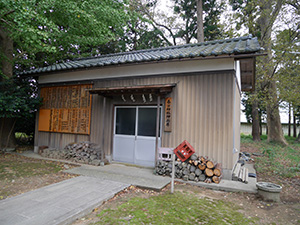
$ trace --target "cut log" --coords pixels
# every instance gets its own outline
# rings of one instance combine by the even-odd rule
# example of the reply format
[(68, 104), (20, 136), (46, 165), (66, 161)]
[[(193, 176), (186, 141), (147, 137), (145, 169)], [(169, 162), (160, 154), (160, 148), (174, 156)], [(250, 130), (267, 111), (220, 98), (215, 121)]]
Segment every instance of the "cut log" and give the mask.
[(202, 173), (203, 172), (199, 169), (196, 169), (195, 172), (196, 176), (200, 176)]
[(207, 183), (212, 183), (212, 182), (211, 178), (206, 178), (204, 182)]
[(221, 163), (217, 163), (214, 169), (214, 175), (219, 177), (220, 175), (221, 177), (222, 173)]
[(245, 183), (247, 184), (249, 180), (249, 177), (248, 179), (249, 175), (248, 176), (249, 173), (248, 168), (246, 168), (245, 177)]
[(213, 176), (212, 179), (213, 182), (217, 184), (219, 184), (221, 180), (221, 178), (217, 176)]
[(205, 175), (209, 177), (212, 177), (214, 174), (212, 169), (206, 168), (205, 171)]
[(205, 181), (206, 177), (205, 174), (200, 174), (199, 177), (199, 181)]
[(238, 180), (238, 177), (241, 166), (241, 163), (236, 163), (235, 168), (234, 168), (232, 176), (233, 180)]
[(189, 176), (188, 175), (184, 175), (182, 179), (185, 181), (188, 181)]
[(195, 179), (195, 174), (194, 173), (190, 173), (189, 176), (189, 180), (194, 181)]
[(207, 168), (212, 169), (213, 169), (215, 165), (213, 164), (215, 163), (209, 160), (206, 162), (206, 164)]
[(198, 165), (198, 168), (201, 170), (205, 170), (206, 166), (206, 164), (204, 163), (202, 163)]
[(199, 162), (198, 161), (194, 161), (194, 166), (196, 166), (196, 168)]
[(208, 159), (206, 158), (208, 157), (201, 156), (200, 159), (201, 163), (206, 163)]
[(243, 168), (240, 168), (238, 176), (238, 181), (242, 181), (243, 177)]
[(190, 168), (190, 172), (193, 173), (195, 172), (196, 168), (196, 167), (192, 165)]
[(183, 170), (183, 174), (186, 175), (188, 175), (190, 173), (189, 168), (188, 170), (187, 168)]
[(243, 167), (242, 172), (242, 179), (241, 177), (242, 182), (245, 182), (245, 175), (246, 169), (247, 168)]

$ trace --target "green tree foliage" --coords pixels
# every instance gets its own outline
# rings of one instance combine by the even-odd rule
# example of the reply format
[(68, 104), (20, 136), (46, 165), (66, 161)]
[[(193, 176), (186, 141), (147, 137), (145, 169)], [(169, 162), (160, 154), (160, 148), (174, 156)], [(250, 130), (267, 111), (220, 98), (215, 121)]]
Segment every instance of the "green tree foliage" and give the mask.
[(0, 2), (0, 27), (1, 31), (6, 33), (10, 36), (14, 43), (15, 62), (19, 67), (18, 69), (28, 68), (34, 66), (40, 66), (53, 63), (58, 59), (63, 60), (93, 54), (90, 50), (98, 46), (105, 44), (110, 41), (116, 39), (116, 34), (121, 35), (129, 15), (125, 1), (107, 0), (98, 1), (94, 0), (85, 1), (81, 0), (24, 0), (13, 1), (9, 0), (4, 0)]
[(37, 96), (37, 88), (35, 80), (28, 78), (22, 78), (14, 76), (12, 79), (7, 79), (0, 83), (0, 118), (22, 118), (27, 116), (33, 112), (36, 111), (38, 106), (40, 105), (41, 101)]
[[(182, 27), (179, 27), (175, 35), (176, 37), (181, 38), (187, 43), (190, 43), (192, 39), (197, 39), (197, 0), (171, 0), (175, 3), (174, 8), (174, 13), (180, 17), (183, 21)], [(220, 18), (221, 14), (224, 10), (225, 2), (221, 1), (213, 0), (203, 0), (204, 30), (204, 40), (206, 41), (218, 39), (222, 38), (222, 32), (220, 24)]]
[(276, 74), (276, 79), (281, 83), (278, 85), (279, 95), (281, 101), (285, 101), (295, 106), (300, 105), (300, 91), (294, 91), (296, 90), (300, 90), (300, 31), (296, 31), (291, 29), (285, 29), (287, 30), (280, 31), (276, 37), (276, 40), (273, 48), (275, 52), (275, 59), (277, 63), (279, 68)]
[[(34, 126), (34, 115), (41, 103), (41, 99), (37, 97), (37, 88), (35, 80), (28, 78), (22, 78), (15, 76), (10, 79), (6, 79), (0, 82), (0, 143), (0, 149), (3, 147), (14, 147), (12, 146), (15, 142), (14, 137), (14, 130), (16, 126), (19, 132), (23, 132), (28, 134), (32, 134)], [(29, 123), (32, 126), (28, 126)]]
[(121, 40), (123, 44), (125, 50), (134, 50), (147, 49), (161, 47), (168, 45), (168, 41), (160, 29), (159, 30), (152, 20), (151, 22), (151, 16), (155, 7), (156, 7), (157, 2), (156, 0), (152, 1), (146, 0), (148, 1), (138, 0), (131, 0), (130, 5), (130, 9), (135, 16), (130, 18), (127, 22), (127, 26), (125, 29), (125, 34)]
[[(243, 93), (243, 96), (241, 101), (244, 108), (242, 111), (245, 115), (248, 123), (252, 123), (253, 122), (252, 113), (252, 106), (251, 93), (247, 92)], [(259, 101), (258, 106), (259, 119), (260, 125), (262, 120), (266, 119), (266, 110), (262, 102), (260, 102)]]
[(101, 45), (93, 49), (96, 51), (95, 55), (102, 54), (108, 54), (129, 51), (133, 50), (146, 49), (165, 46), (168, 40), (164, 36), (162, 32), (157, 28), (149, 18), (150, 10), (155, 7), (157, 1), (130, 0), (127, 8), (128, 12), (128, 16), (122, 29), (117, 30), (113, 31), (116, 37), (107, 43)]
[(38, 107), (39, 99), (35, 98), (33, 92), (29, 89), (34, 87), (32, 79), (23, 80), (12, 76), (14, 70), (15, 72), (30, 68), (43, 66), (57, 62), (57, 61), (99, 54), (98, 47), (106, 44), (114, 40), (117, 40), (118, 36), (124, 36), (124, 27), (131, 16), (136, 16), (128, 9), (129, 5), (127, 0), (91, 0), (87, 1), (81, 0), (20, 0), (16, 1), (8, 0), (2, 0), (0, 3), (0, 68), (1, 73), (0, 80), (1, 84), (0, 107), (0, 143), (10, 147), (14, 147), (13, 132), (17, 119), (21, 118), (25, 119), (32, 118), (32, 114)]

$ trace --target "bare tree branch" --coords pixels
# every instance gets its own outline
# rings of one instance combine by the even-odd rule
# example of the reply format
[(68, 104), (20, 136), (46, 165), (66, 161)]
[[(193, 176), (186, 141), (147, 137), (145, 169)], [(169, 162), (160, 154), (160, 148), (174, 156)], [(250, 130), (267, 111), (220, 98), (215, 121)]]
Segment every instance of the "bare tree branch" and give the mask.
[(2, 18), (6, 16), (15, 12), (15, 10), (12, 10), (0, 16), (0, 18)]

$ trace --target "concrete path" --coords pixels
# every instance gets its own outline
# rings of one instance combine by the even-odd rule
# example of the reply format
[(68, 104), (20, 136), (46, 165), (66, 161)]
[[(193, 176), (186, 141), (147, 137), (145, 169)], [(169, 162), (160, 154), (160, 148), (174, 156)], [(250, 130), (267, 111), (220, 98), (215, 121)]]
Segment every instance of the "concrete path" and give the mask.
[(83, 176), (80, 176), (51, 185), (32, 191), (10, 198), (0, 201), (0, 225), (41, 225), (68, 224), (77, 219), (92, 211), (92, 209), (102, 204), (103, 201), (106, 201), (125, 188), (129, 186), (129, 183), (123, 183), (115, 181)]
[(129, 183), (132, 185), (143, 188), (151, 189), (159, 191), (172, 181), (170, 177), (157, 176), (153, 174), (153, 169), (149, 168), (144, 168), (131, 166), (127, 166), (123, 164), (112, 163), (114, 164), (102, 166), (104, 167), (98, 166), (99, 167), (88, 165), (83, 165), (80, 167), (76, 167), (65, 171), (65, 172), (73, 174), (81, 175), (99, 178), (109, 180), (117, 181), (125, 183)]
[[(152, 169), (143, 168), (139, 167), (129, 166), (122, 164), (112, 163), (114, 164), (107, 165), (103, 167), (99, 167), (81, 164), (81, 166), (66, 171), (66, 172), (74, 174), (94, 177), (128, 183), (135, 186), (157, 190), (161, 190), (165, 186), (171, 181), (170, 177), (166, 177), (158, 176), (154, 175)], [(213, 183), (209, 184), (202, 182), (197, 182), (187, 181), (186, 183), (211, 189), (218, 190), (234, 192), (240, 192), (257, 193), (256, 183), (258, 179), (249, 177), (249, 181), (248, 184), (236, 181), (222, 179), (218, 185)], [(58, 161), (71, 163), (67, 161), (45, 158), (44, 158), (37, 154), (29, 151), (22, 153), (22, 155), (35, 158), (49, 160)], [(253, 164), (244, 164), (248, 169), (249, 173), (256, 173)], [(182, 182), (186, 182), (181, 179), (176, 181)]]

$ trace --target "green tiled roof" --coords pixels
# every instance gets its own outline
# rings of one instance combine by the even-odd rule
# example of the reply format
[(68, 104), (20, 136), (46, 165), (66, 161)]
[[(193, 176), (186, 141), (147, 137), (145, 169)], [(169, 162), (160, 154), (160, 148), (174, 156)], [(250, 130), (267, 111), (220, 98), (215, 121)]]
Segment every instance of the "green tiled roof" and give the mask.
[(244, 37), (230, 39), (211, 41), (202, 43), (174, 46), (135, 51), (113, 54), (112, 54), (89, 58), (84, 58), (39, 68), (34, 69), (20, 73), (23, 75), (30, 75), (49, 72), (70, 70), (97, 67), (101, 67), (109, 65), (113, 65), (133, 63), (156, 61), (171, 60), (186, 58), (205, 57), (211, 56), (230, 55), (247, 54), (259, 52), (261, 49), (259, 44), (257, 38), (252, 38), (252, 36), (248, 36)]

